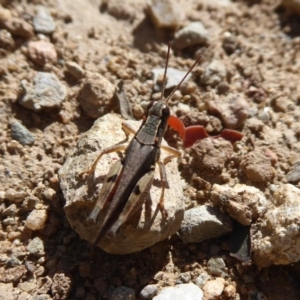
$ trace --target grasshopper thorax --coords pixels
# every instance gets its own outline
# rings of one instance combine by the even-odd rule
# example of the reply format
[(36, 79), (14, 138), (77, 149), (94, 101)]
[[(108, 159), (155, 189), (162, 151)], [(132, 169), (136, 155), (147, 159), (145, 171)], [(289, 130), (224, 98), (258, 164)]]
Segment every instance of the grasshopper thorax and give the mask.
[(142, 143), (148, 145), (160, 145), (163, 136), (167, 128), (169, 116), (170, 116), (170, 110), (164, 101), (161, 100), (150, 103), (148, 107), (146, 116), (137, 134), (136, 133), (136, 138)]

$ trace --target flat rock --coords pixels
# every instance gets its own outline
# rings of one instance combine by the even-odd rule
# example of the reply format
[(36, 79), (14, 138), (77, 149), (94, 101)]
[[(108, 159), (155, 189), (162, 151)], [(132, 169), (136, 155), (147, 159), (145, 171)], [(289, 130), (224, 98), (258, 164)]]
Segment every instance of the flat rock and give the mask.
[(54, 109), (60, 107), (62, 102), (65, 98), (67, 94), (66, 88), (58, 79), (55, 74), (43, 72), (38, 72), (34, 78), (33, 84), (30, 84), (26, 81), (22, 81), (22, 86), (25, 91), (24, 97), (20, 98), (19, 103), (23, 106), (29, 109), (33, 110), (37, 112), (44, 110)]
[[(100, 191), (104, 177), (108, 172), (113, 162), (119, 158), (116, 152), (103, 156), (97, 166), (95, 173), (85, 178), (79, 175), (84, 171), (89, 169), (102, 149), (109, 147), (125, 139), (125, 135), (121, 128), (122, 119), (118, 115), (112, 114), (107, 114), (95, 122), (93, 127), (79, 138), (76, 148), (72, 150), (64, 165), (59, 171), (60, 183), (66, 201), (65, 210), (68, 219), (72, 227), (79, 234), (82, 239), (93, 242), (97, 234), (101, 222), (101, 212), (96, 224), (91, 224), (87, 222), (87, 218), (93, 208), (95, 202)], [(148, 197), (143, 205), (141, 210), (133, 215), (120, 229), (116, 237), (112, 238), (105, 237), (97, 246), (109, 253), (118, 254), (123, 254), (132, 253), (143, 249), (149, 247), (173, 234), (179, 229), (183, 216), (184, 207), (183, 202), (183, 194), (181, 180), (177, 168), (177, 160), (173, 160), (166, 165), (167, 177), (169, 187), (165, 191), (164, 203), (168, 214), (168, 218), (162, 217), (158, 204), (161, 191), (160, 184), (160, 178), (158, 168), (156, 168), (155, 174), (155, 178)], [(138, 128), (140, 123), (136, 121), (130, 121), (130, 124)], [(167, 154), (162, 151), (162, 157)]]
[(203, 205), (185, 211), (184, 215), (184, 219), (182, 223), (180, 228), (179, 235), (182, 240), (187, 243), (199, 243), (208, 239), (215, 238), (224, 235), (228, 233), (232, 230), (232, 224), (230, 218), (217, 209), (211, 206)]

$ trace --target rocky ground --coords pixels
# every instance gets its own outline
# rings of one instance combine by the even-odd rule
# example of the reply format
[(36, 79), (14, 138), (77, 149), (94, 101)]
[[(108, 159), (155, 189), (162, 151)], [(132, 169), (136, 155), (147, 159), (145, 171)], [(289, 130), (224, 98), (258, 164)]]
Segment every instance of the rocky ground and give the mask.
[[(0, 142), (1, 217), (0, 240), (0, 299), (90, 299), (237, 299), (300, 299), (300, 248), (299, 219), (300, 145), (299, 106), (300, 44), (299, 1), (278, 1), (268, 0), (246, 1), (214, 0), (164, 1), (164, 6), (158, 1), (129, 0), (125, 1), (68, 0), (62, 1), (10, 1), (0, 0), (0, 107), (1, 121)], [(79, 171), (66, 163), (72, 157), (88, 153), (82, 164), (91, 164), (101, 146), (88, 131), (98, 117), (119, 119), (123, 108), (113, 101), (116, 86), (123, 79), (125, 93), (134, 117), (140, 121), (150, 100), (159, 99), (160, 68), (164, 68), (169, 40), (174, 40), (171, 51), (167, 88), (174, 86), (200, 54), (202, 61), (193, 69), (191, 78), (176, 91), (169, 104), (173, 115), (179, 117), (185, 126), (202, 125), (210, 136), (216, 136), (224, 129), (232, 129), (243, 133), (243, 138), (233, 144), (226, 138), (204, 138), (186, 148), (176, 132), (169, 128), (165, 137), (169, 144), (181, 151), (181, 156), (172, 168), (167, 165), (167, 175), (179, 172), (181, 189), (177, 194), (181, 204), (174, 206), (173, 196), (167, 196), (172, 211), (185, 211), (184, 220), (168, 232), (180, 230), (168, 238), (166, 227), (159, 218), (159, 227), (149, 229), (149, 233), (157, 232), (159, 243), (149, 242), (146, 249), (126, 255), (109, 254), (98, 247), (91, 257), (91, 244), (79, 236), (88, 239), (89, 228), (83, 225), (86, 236), (79, 229), (92, 205), (93, 199), (79, 196), (78, 218), (64, 205), (72, 200), (68, 189), (71, 181), (75, 199), (78, 186), (86, 188), (86, 181), (77, 178)], [(109, 143), (120, 141), (116, 133), (119, 128), (109, 131)], [(138, 222), (143, 215), (143, 211), (132, 219)], [(170, 189), (177, 184), (170, 179)]]

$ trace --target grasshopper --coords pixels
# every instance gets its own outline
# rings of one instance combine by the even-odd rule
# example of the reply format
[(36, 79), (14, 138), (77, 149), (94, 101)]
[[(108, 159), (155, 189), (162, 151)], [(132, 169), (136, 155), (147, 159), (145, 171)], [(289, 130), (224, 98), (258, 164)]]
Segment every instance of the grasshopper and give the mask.
[[(125, 223), (132, 214), (138, 210), (141, 206), (152, 185), (156, 165), (158, 164), (161, 181), (161, 192), (159, 200), (159, 204), (164, 217), (168, 217), (164, 205), (164, 194), (167, 183), (167, 178), (165, 166), (171, 159), (180, 156), (180, 152), (172, 147), (161, 145), (163, 137), (167, 128), (170, 115), (170, 110), (167, 104), (174, 93), (199, 61), (201, 57), (197, 59), (180, 82), (173, 90), (165, 101), (164, 94), (168, 62), (170, 50), (169, 44), (164, 74), (163, 86), (160, 100), (150, 103), (143, 121), (137, 132), (128, 125), (122, 123), (122, 128), (125, 133), (126, 137), (125, 141), (105, 149), (98, 155), (91, 168), (83, 173), (90, 174), (94, 172), (102, 156), (114, 152), (125, 151), (125, 157), (117, 161), (113, 164), (105, 179), (97, 201), (93, 209), (88, 218), (88, 222), (96, 223), (99, 214), (105, 207), (107, 209), (99, 230), (92, 244), (97, 245), (104, 236), (115, 237), (121, 225)], [(171, 154), (162, 160), (160, 158), (160, 152), (161, 148)], [(132, 140), (128, 142), (130, 134), (134, 134)]]

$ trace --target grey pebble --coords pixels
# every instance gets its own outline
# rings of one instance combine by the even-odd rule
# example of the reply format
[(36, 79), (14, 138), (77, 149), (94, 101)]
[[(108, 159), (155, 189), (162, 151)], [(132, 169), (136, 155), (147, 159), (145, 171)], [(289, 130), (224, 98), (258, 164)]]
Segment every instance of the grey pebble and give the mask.
[(150, 284), (146, 286), (141, 290), (140, 295), (140, 297), (143, 299), (151, 299), (157, 294), (158, 290), (158, 289), (157, 285), (153, 284)]
[(297, 161), (293, 166), (291, 170), (286, 176), (287, 181), (291, 183), (298, 182), (300, 181), (300, 161)]
[(56, 75), (54, 74), (43, 72), (38, 72), (34, 79), (34, 85), (29, 85), (26, 80), (21, 82), (22, 86), (26, 92), (23, 98), (20, 98), (19, 103), (26, 108), (33, 110), (37, 112), (46, 109), (50, 109), (59, 108), (62, 102), (65, 98), (67, 94), (66, 87), (62, 84), (60, 82)]
[(221, 61), (217, 60), (213, 60), (205, 69), (205, 70), (202, 76), (201, 77), (201, 83), (214, 87), (224, 80), (226, 77), (227, 71), (225, 66)]
[(110, 298), (112, 300), (134, 300), (136, 299), (135, 295), (135, 291), (131, 288), (125, 287), (126, 286), (121, 286), (117, 288), (112, 292), (112, 294)]
[(201, 289), (196, 285), (192, 283), (187, 283), (189, 284), (181, 284), (169, 287), (167, 287), (163, 288), (159, 294), (152, 299), (155, 300), (171, 300), (169, 299), (176, 300), (202, 300), (203, 298), (203, 293)]
[(13, 218), (5, 218), (7, 219), (2, 220), (2, 225), (7, 226), (11, 225), (15, 225), (16, 224), (16, 220)]
[(196, 278), (195, 283), (195, 284), (201, 288), (203, 287), (208, 280), (210, 280), (210, 276), (205, 272), (203, 272)]
[(203, 205), (191, 209), (186, 211), (184, 215), (184, 219), (180, 228), (179, 233), (180, 238), (187, 243), (199, 243), (205, 240), (218, 237), (228, 233), (232, 230), (232, 223), (230, 218), (219, 210), (211, 206)]
[(34, 30), (39, 33), (48, 34), (50, 34), (54, 32), (56, 27), (52, 17), (49, 11), (46, 7), (40, 6), (39, 5), (37, 13), (34, 18), (33, 21)]
[(16, 121), (11, 124), (11, 134), (12, 138), (16, 140), (23, 145), (30, 145), (34, 143), (35, 139), (34, 135), (24, 126), (18, 122)]
[(212, 275), (216, 275), (218, 276), (222, 275), (224, 270), (226, 266), (224, 260), (222, 258), (218, 257), (217, 258), (213, 258), (209, 259), (208, 263), (207, 264), (208, 273)]
[(45, 253), (44, 252), (44, 246), (43, 242), (40, 238), (36, 237), (31, 241), (30, 241), (27, 247), (27, 249), (30, 253), (31, 254), (36, 255)]
[(15, 267), (22, 264), (20, 260), (17, 258), (13, 256), (9, 258), (6, 262), (6, 266), (9, 268)]
[(175, 33), (174, 44), (173, 44), (175, 48), (179, 49), (183, 49), (191, 46), (198, 45), (202, 45), (207, 43), (209, 39), (208, 33), (207, 31), (201, 22), (193, 22), (188, 25), (177, 32)]

